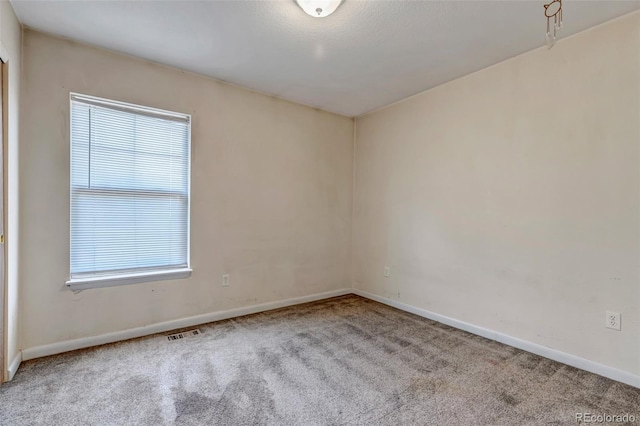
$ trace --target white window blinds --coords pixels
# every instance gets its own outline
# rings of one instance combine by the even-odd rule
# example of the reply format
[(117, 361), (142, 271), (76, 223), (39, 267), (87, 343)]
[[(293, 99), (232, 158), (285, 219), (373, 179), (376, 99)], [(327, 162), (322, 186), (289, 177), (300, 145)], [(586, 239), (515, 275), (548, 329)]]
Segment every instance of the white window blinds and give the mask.
[(164, 271), (185, 269), (189, 267), (189, 192), (190, 170), (190, 116), (75, 94), (71, 94), (71, 220), (70, 281), (103, 277), (152, 274)]

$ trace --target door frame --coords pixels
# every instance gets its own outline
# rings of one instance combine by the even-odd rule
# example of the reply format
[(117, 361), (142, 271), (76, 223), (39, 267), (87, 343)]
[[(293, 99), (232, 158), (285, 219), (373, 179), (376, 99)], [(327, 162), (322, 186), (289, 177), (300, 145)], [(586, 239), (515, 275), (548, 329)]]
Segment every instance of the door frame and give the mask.
[(0, 278), (0, 325), (2, 332), (0, 342), (0, 383), (10, 380), (9, 365), (10, 361), (7, 351), (8, 347), (8, 284), (6, 239), (7, 227), (7, 170), (8, 102), (8, 67), (9, 55), (4, 45), (0, 41), (0, 83), (1, 87), (0, 146), (2, 150), (2, 163), (0, 164), (2, 176), (2, 210), (0, 211), (2, 218), (2, 236), (3, 240), (1, 243), (2, 258), (0, 260), (3, 264), (2, 271)]

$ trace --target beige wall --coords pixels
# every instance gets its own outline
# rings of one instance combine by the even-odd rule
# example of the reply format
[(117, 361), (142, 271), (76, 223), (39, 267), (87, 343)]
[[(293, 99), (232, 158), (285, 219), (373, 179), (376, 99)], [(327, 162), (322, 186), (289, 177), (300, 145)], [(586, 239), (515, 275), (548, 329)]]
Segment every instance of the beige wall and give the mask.
[[(24, 32), (24, 75), (21, 162), (22, 229), (21, 264), (22, 301), (21, 312), (22, 348), (118, 331), (185, 317), (350, 287), (349, 277), (352, 191), (353, 120), (255, 93), (189, 73), (40, 34), (29, 30)], [(192, 278), (90, 290), (74, 294), (64, 285), (69, 273), (69, 95), (70, 91), (192, 114), (192, 155), (191, 244)], [(221, 275), (230, 274), (230, 288), (221, 288)]]
[[(20, 168), (21, 216), (20, 278), (21, 286), (21, 349), (127, 329), (195, 315), (349, 287), (351, 268), (353, 287), (636, 374), (640, 374), (640, 37), (638, 12), (560, 42), (551, 50), (539, 49), (449, 83), (357, 120), (353, 246), (350, 254), (352, 183), (352, 120), (258, 94), (188, 73), (28, 31), (24, 32), (24, 77)], [(69, 179), (68, 94), (72, 91), (188, 113), (193, 115), (192, 214), (192, 264), (195, 271), (190, 279), (89, 290), (74, 294), (65, 287), (69, 260)], [(604, 310), (623, 312), (623, 332), (604, 329)], [(231, 287), (220, 288), (221, 274), (231, 273)], [(6, 3), (0, 3), (4, 35)], [(383, 266), (391, 266), (391, 277), (383, 278)]]
[[(639, 12), (560, 41), (552, 50), (539, 49), (438, 87), (357, 120), (353, 269), (353, 287), (636, 374), (640, 373), (640, 184), (640, 33)], [(622, 332), (605, 329), (605, 310), (622, 312)], [(383, 265), (391, 266), (391, 277), (383, 278)]]
[[(14, 362), (19, 355), (19, 325), (18, 261), (19, 241), (18, 237), (19, 225), (19, 162), (18, 149), (21, 67), (21, 45), (22, 30), (9, 1), (3, 0), (0, 3), (0, 43), (2, 51), (2, 59), (7, 61), (5, 71), (8, 78), (8, 83), (5, 87), (8, 102), (6, 114), (5, 145), (6, 158), (5, 163), (6, 190), (5, 199), (7, 203), (5, 210), (7, 215), (5, 219), (7, 280), (6, 284), (5, 315), (5, 367)], [(3, 375), (7, 378), (7, 370), (0, 374), (0, 380)]]

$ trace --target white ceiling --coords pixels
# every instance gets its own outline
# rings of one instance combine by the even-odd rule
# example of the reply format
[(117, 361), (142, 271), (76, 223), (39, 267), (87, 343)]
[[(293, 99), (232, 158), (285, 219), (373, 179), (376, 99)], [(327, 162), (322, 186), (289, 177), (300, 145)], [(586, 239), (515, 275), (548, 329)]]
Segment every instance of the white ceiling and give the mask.
[[(442, 1), (346, 0), (333, 15), (322, 19), (309, 17), (291, 0), (231, 1), (193, 1), (183, 0), (127, 1), (11, 0), (20, 22), (31, 28), (203, 74), (286, 99), (348, 116), (357, 116), (537, 47), (543, 46), (546, 22), (543, 13), (544, 0), (478, 1)], [(640, 1), (565, 1), (562, 38), (640, 8)]]

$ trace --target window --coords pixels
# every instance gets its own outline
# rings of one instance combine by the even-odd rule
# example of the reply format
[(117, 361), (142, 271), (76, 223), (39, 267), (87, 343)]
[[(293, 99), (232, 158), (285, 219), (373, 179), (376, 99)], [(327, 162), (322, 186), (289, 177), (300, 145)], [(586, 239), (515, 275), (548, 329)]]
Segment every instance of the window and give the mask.
[(161, 110), (75, 94), (71, 94), (71, 171), (70, 278), (67, 284), (73, 289), (80, 289), (188, 277), (191, 271), (189, 265), (189, 198), (190, 176), (190, 116)]

